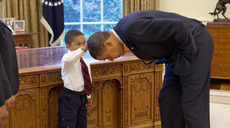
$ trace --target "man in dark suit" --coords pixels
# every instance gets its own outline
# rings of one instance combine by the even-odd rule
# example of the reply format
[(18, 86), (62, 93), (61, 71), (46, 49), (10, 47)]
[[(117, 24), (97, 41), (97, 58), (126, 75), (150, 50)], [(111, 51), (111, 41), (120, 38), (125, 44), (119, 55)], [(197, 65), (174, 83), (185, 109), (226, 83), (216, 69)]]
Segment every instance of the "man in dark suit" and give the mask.
[[(8, 109), (12, 108), (15, 104), (15, 99), (14, 95), (18, 92), (19, 88), (19, 83), (18, 68), (16, 55), (14, 38), (13, 37), (12, 32), (2, 20), (0, 20), (0, 67), (0, 127), (3, 127), (6, 123), (8, 119)], [(6, 101), (7, 106), (6, 108), (5, 102)], [(3, 1), (1, 0), (0, 0), (1, 3)]]
[(131, 13), (120, 20), (114, 28), (109, 32), (96, 32), (87, 40), (89, 51), (92, 57), (99, 60), (108, 60), (112, 61), (118, 57), (124, 55), (124, 44), (139, 58), (143, 60), (155, 60), (164, 58), (166, 62), (166, 73), (164, 77), (163, 87), (162, 88), (159, 95), (159, 101), (161, 116), (162, 128), (210, 128), (209, 113), (209, 99), (210, 77), (210, 70), (214, 48), (213, 40), (209, 32), (201, 22), (194, 19), (187, 18), (178, 14), (158, 11), (154, 10), (147, 10), (143, 11), (139, 11)]

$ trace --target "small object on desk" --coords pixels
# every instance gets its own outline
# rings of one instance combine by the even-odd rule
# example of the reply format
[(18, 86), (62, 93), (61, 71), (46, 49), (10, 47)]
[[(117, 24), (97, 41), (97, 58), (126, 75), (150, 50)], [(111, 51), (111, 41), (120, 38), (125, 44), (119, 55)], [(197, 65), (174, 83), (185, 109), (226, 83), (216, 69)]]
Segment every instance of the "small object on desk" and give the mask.
[(4, 22), (7, 26), (12, 32), (13, 34), (15, 31), (15, 18), (4, 18), (3, 20)]
[(25, 31), (25, 20), (15, 20), (15, 29), (16, 33), (18, 31)]
[(17, 50), (28, 49), (27, 47), (22, 47), (18, 46), (14, 48)]
[[(225, 16), (225, 13), (227, 10), (226, 4), (229, 4), (230, 2), (230, 0), (218, 0), (217, 5), (216, 3), (216, 7), (213, 12), (208, 13), (215, 16), (217, 16), (217, 19), (214, 19), (214, 22), (230, 22), (230, 19), (229, 21), (228, 17)], [(219, 15), (222, 11), (222, 14), (224, 18), (224, 19), (219, 18)]]

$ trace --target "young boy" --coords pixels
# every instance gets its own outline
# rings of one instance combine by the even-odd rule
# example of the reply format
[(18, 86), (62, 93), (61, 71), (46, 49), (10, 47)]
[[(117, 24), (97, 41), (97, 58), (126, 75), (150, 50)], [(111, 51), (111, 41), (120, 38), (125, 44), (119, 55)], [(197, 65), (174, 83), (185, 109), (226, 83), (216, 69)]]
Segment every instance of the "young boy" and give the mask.
[(69, 51), (63, 56), (62, 61), (62, 71), (61, 71), (63, 82), (64, 80), (64, 85), (61, 90), (59, 96), (58, 103), (59, 101), (58, 122), (58, 127), (61, 128), (87, 128), (87, 114), (86, 103), (89, 110), (92, 106), (92, 104), (91, 95), (87, 95), (88, 91), (84, 91), (84, 80), (82, 72), (82, 68), (80, 60), (83, 59), (88, 68), (90, 79), (90, 84), (91, 82), (91, 77), (90, 66), (88, 62), (82, 57), (86, 52), (88, 49), (87, 45), (85, 45), (85, 39), (84, 34), (77, 30), (71, 30), (67, 32), (65, 36), (65, 40), (66, 46)]

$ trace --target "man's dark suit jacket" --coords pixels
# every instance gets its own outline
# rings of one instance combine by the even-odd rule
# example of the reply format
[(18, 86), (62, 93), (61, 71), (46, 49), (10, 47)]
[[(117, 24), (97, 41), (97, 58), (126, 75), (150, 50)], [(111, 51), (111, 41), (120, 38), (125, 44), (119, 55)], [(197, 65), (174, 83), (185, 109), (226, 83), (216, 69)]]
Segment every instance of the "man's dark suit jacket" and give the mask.
[(139, 58), (145, 60), (155, 60), (165, 58), (168, 64), (168, 68), (173, 68), (173, 73), (182, 76), (188, 75), (190, 67), (190, 62), (194, 60), (196, 55), (197, 49), (195, 42), (195, 40), (200, 40), (205, 39), (206, 34), (202, 33), (205, 28), (201, 22), (194, 19), (190, 19), (180, 15), (173, 13), (164, 12), (153, 10), (147, 10), (143, 11), (139, 11), (131, 13), (126, 16), (119, 21), (117, 25), (113, 29), (119, 36), (128, 48)]
[(15, 44), (13, 36), (11, 31), (6, 25), (3, 21), (0, 20), (0, 106), (1, 106), (5, 104), (5, 100), (9, 99), (10, 97), (18, 92), (19, 88), (19, 78), (17, 61), (15, 48)]

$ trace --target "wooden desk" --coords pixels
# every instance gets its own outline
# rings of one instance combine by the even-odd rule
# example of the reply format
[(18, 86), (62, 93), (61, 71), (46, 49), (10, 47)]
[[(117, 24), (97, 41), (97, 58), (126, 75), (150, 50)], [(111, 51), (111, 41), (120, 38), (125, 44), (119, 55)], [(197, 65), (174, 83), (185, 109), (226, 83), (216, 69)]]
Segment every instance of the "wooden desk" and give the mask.
[[(145, 65), (131, 53), (129, 52), (122, 57), (112, 62), (108, 61), (100, 61), (94, 60), (87, 52), (84, 56), (90, 63), (93, 82), (92, 95), (93, 107), (87, 112), (88, 122), (88, 128), (123, 128), (134, 127), (138, 128), (142, 127), (151, 128), (160, 128), (160, 115), (158, 103), (158, 95), (162, 85), (162, 72), (163, 68), (162, 65), (155, 65), (154, 63), (150, 65)], [(16, 106), (10, 111), (9, 120), (7, 124), (7, 128), (57, 128), (58, 116), (57, 118), (58, 106), (58, 97), (60, 89), (63, 85), (63, 82), (61, 78), (61, 66), (60, 64), (63, 54), (67, 52), (65, 47), (56, 46), (58, 47), (39, 48), (35, 48), (24, 50), (18, 50), (17, 52), (20, 80), (20, 89), (16, 96)]]
[(29, 45), (31, 41), (31, 35), (37, 34), (41, 34), (38, 32), (15, 32), (17, 33), (13, 33), (14, 40), (16, 45), (17, 45), (25, 44), (26, 45), (24, 46), (29, 48)]

